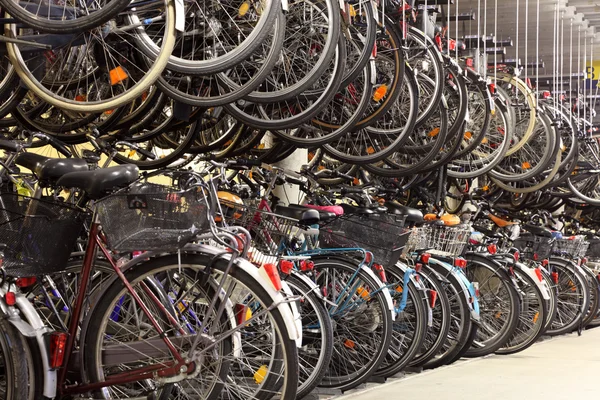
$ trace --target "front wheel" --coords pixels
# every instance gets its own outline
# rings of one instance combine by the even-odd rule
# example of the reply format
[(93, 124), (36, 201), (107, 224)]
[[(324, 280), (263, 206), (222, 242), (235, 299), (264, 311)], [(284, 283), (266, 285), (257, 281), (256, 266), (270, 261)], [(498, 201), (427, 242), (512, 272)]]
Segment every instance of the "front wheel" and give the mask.
[(33, 362), (30, 350), (24, 336), (3, 316), (0, 319), (0, 398), (7, 400), (21, 400), (23, 399), (34, 400), (34, 386), (29, 384), (35, 379), (32, 374), (33, 366)]

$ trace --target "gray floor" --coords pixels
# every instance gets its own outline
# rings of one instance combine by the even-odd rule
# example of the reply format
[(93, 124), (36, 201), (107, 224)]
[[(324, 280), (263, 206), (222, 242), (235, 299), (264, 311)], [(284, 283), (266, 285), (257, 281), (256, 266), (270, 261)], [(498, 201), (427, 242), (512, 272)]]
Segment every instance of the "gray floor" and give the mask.
[(583, 332), (581, 338), (574, 334), (543, 341), (525, 351), (511, 356), (490, 356), (485, 358), (470, 360), (463, 360), (453, 365), (417, 374), (408, 374), (402, 378), (389, 381), (383, 384), (369, 384), (365, 387), (351, 391), (342, 396), (334, 396), (336, 400), (348, 399), (357, 400), (420, 399), (475, 399), (479, 400), (504, 399), (548, 400), (557, 399), (587, 399), (600, 398), (600, 328)]

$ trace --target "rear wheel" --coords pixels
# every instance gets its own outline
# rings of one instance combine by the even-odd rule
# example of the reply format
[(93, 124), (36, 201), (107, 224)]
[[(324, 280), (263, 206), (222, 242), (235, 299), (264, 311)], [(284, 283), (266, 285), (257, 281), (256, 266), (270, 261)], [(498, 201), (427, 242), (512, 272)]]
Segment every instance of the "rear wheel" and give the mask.
[(0, 320), (0, 398), (8, 400), (21, 400), (23, 399), (34, 400), (34, 387), (30, 383), (34, 378), (32, 373), (33, 367), (33, 362), (30, 349), (23, 335), (3, 316)]

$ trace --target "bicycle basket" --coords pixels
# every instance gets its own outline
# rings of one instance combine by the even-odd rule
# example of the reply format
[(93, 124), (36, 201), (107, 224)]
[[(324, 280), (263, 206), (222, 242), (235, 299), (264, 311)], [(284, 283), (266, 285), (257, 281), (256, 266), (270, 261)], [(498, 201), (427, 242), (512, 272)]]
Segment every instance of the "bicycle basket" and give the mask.
[(412, 252), (426, 250), (434, 254), (453, 257), (461, 255), (471, 235), (471, 231), (469, 227), (464, 225), (452, 226), (437, 225), (429, 224), (421, 227), (413, 228), (405, 249), (407, 255)]
[(361, 248), (372, 252), (376, 263), (386, 266), (395, 264), (399, 259), (410, 233), (409, 229), (404, 228), (405, 216), (397, 216), (389, 214), (381, 214), (366, 216), (349, 214), (335, 219), (321, 226), (319, 234), (319, 247), (324, 248)]
[(194, 188), (184, 191), (177, 191), (171, 187), (145, 182), (138, 182), (129, 187), (96, 202), (96, 211), (103, 230), (107, 238), (109, 248), (116, 252), (147, 251), (171, 251), (179, 249), (192, 240), (196, 235), (207, 231), (211, 225), (208, 216), (208, 207), (201, 192)]
[(74, 249), (85, 220), (86, 213), (63, 202), (30, 198), (11, 193), (0, 194), (0, 243), (5, 244), (3, 263), (3, 268), (8, 276), (33, 276), (49, 274), (64, 270), (71, 253)]
[(540, 261), (549, 258), (552, 253), (553, 244), (551, 238), (529, 234), (523, 234), (514, 242), (514, 246), (519, 249), (520, 254), (523, 259), (527, 260)]
[(273, 263), (277, 263), (277, 256), (282, 255), (286, 247), (284, 247), (298, 221), (294, 219), (263, 210), (256, 209), (248, 207), (245, 213), (232, 222), (247, 229), (252, 235), (251, 261), (256, 264)]
[[(586, 248), (587, 250), (586, 242), (583, 237), (575, 236), (568, 238), (558, 239), (554, 242), (552, 250), (554, 254), (561, 255), (566, 255), (570, 256), (574, 258), (579, 258), (584, 256)], [(583, 250), (583, 255), (580, 255), (582, 250)]]

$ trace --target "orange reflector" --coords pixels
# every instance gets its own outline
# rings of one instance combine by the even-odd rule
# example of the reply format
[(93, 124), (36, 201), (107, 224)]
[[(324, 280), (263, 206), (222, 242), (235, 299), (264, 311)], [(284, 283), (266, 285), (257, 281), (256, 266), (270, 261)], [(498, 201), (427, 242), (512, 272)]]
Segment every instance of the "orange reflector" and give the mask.
[(367, 154), (373, 154), (375, 151), (375, 149), (371, 146), (370, 145), (367, 149)]
[(111, 109), (112, 110), (107, 110), (103, 113), (106, 115), (109, 115), (113, 113), (115, 111)]
[(499, 311), (495, 314), (495, 318), (498, 319), (500, 319), (502, 315), (503, 314)]
[(531, 168), (531, 164), (530, 163), (525, 161), (525, 162), (522, 163), (522, 168), (525, 169), (529, 169)]
[(539, 317), (539, 312), (536, 312), (536, 313), (533, 318), (533, 323), (536, 323), (538, 321)]
[(75, 101), (85, 101), (86, 99), (86, 97), (82, 95), (76, 95), (75, 97)]
[(241, 17), (245, 16), (249, 10), (250, 8), (250, 4), (247, 2), (243, 2), (240, 6), (238, 10), (238, 15)]
[(488, 143), (488, 139), (485, 137), (484, 137), (481, 142), (481, 144), (486, 144)]
[(471, 133), (473, 132), (468, 132), (468, 131), (464, 133), (464, 138), (467, 139), (471, 139), (473, 134)]
[(485, 191), (489, 191), (489, 186), (485, 185), (482, 189)]
[(378, 102), (387, 94), (387, 89), (388, 89), (386, 84), (382, 84), (376, 89), (375, 90), (373, 96), (373, 101)]
[(434, 137), (438, 135), (440, 131), (440, 130), (439, 126), (438, 128), (435, 128), (428, 133), (429, 138), (430, 137)]
[(127, 79), (129, 77), (128, 76), (124, 69), (120, 66), (119, 66), (111, 70), (110, 70), (109, 74), (112, 87), (113, 86)]
[(344, 346), (350, 349), (354, 349), (355, 345), (355, 342), (349, 339), (346, 339), (344, 343)]
[(370, 294), (368, 290), (362, 287), (359, 287), (357, 290), (357, 292), (362, 298), (366, 300), (369, 298)]
[(355, 185), (359, 185), (360, 184), (360, 180), (358, 178), (354, 178), (353, 180), (353, 184)]
[(257, 384), (261, 384), (264, 380), (267, 375), (268, 371), (268, 367), (265, 365), (261, 365), (254, 375), (254, 379)]
[(395, 290), (397, 291), (395, 292), (402, 293), (403, 291), (403, 287), (401, 286), (397, 286)]

